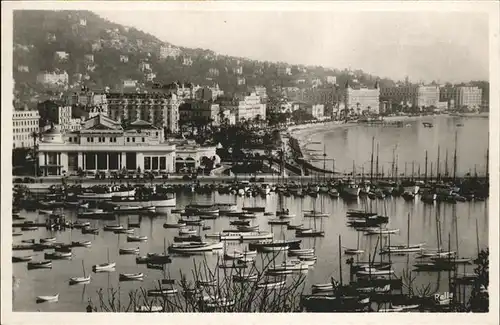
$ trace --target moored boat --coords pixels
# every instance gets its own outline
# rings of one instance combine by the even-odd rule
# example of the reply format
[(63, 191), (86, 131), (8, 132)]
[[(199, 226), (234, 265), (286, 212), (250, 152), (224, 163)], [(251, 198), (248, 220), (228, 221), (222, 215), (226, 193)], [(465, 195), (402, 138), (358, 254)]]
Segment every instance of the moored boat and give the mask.
[(122, 281), (131, 281), (135, 280), (142, 281), (144, 277), (144, 274), (142, 273), (120, 273), (119, 276), (119, 280)]
[(48, 302), (57, 302), (59, 298), (59, 294), (55, 294), (57, 295), (47, 296), (37, 296), (36, 301), (37, 303)]

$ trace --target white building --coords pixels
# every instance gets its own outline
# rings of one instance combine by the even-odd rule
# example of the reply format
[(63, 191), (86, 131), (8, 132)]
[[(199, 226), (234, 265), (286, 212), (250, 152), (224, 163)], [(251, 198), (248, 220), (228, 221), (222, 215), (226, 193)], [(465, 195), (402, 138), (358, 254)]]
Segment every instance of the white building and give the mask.
[(87, 20), (83, 18), (80, 18), (79, 21), (80, 26), (86, 26), (87, 24)]
[(93, 63), (94, 61), (94, 55), (92, 54), (86, 54), (84, 57), (85, 62), (89, 63)]
[(306, 106), (306, 111), (310, 114), (315, 118), (319, 120), (323, 120), (325, 118), (324, 113), (324, 105), (322, 104), (313, 104), (315, 105), (310, 105)]
[(120, 62), (125, 63), (127, 63), (129, 60), (128, 56), (124, 55), (120, 55)]
[(40, 118), (38, 110), (20, 111), (13, 110), (12, 114), (13, 126), (13, 148), (33, 147), (34, 141), (32, 134), (34, 132), (39, 133), (39, 122)]
[(146, 73), (145, 76), (145, 80), (149, 82), (153, 81), (156, 77), (156, 74), (152, 72), (148, 72), (150, 73)]
[(326, 78), (326, 82), (329, 84), (336, 84), (336, 76), (327, 76)]
[(29, 72), (29, 67), (25, 65), (18, 65), (17, 67), (17, 71), (20, 72)]
[(103, 115), (98, 115), (86, 121), (81, 130), (64, 134), (56, 127), (43, 134), (39, 147), (38, 160), (43, 176), (69, 174), (76, 174), (79, 169), (86, 171), (118, 171), (124, 168), (131, 171), (137, 171), (156, 170), (170, 172), (174, 172), (175, 152), (175, 145), (171, 145), (162, 141), (161, 130), (143, 121), (137, 121), (125, 130), (115, 121)]
[(291, 67), (281, 66), (279, 67), (278, 68), (278, 75), (283, 76), (285, 75), (290, 76), (292, 75), (292, 72)]
[(246, 79), (243, 77), (238, 77), (237, 80), (237, 84), (240, 85), (245, 85), (246, 83)]
[(63, 73), (51, 72), (47, 72), (39, 73), (37, 76), (37, 82), (42, 84), (46, 86), (67, 86), (69, 78), (69, 77), (66, 71), (61, 72)]
[(68, 53), (64, 51), (56, 51), (55, 54), (55, 59), (61, 61), (67, 60), (69, 57), (69, 53)]
[(127, 80), (123, 80), (122, 85), (125, 88), (135, 88), (137, 85), (137, 80), (125, 79)]
[(456, 107), (460, 109), (477, 110), (481, 107), (482, 101), (482, 89), (477, 87), (467, 86), (460, 86), (455, 88), (455, 94), (454, 98)]
[(266, 104), (261, 103), (260, 97), (256, 93), (252, 93), (244, 97), (239, 101), (235, 111), (235, 116), (237, 122), (249, 121), (255, 119), (258, 115), (261, 120), (266, 120)]
[(166, 46), (161, 46), (160, 49), (160, 57), (161, 59), (170, 58), (174, 58), (174, 59), (180, 56), (182, 52), (181, 51), (179, 48), (174, 47), (170, 45)]
[(142, 61), (144, 62), (140, 62), (139, 66), (139, 70), (142, 72), (149, 72), (151, 71), (151, 67), (150, 63), (146, 62)]
[(185, 66), (191, 66), (193, 64), (193, 60), (189, 57), (183, 57), (183, 62), (181, 63)]
[(219, 76), (219, 70), (216, 68), (210, 68), (208, 72), (209, 76), (210, 76), (214, 77)]
[(243, 68), (240, 66), (236, 66), (238, 67), (233, 68), (233, 73), (239, 75), (243, 74)]

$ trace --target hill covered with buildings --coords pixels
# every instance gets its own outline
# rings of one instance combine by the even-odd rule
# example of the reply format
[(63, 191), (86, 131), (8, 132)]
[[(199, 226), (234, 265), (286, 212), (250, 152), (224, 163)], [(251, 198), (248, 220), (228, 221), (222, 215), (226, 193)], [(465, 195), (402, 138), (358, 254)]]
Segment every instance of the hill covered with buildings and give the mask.
[(122, 91), (126, 89), (136, 90), (155, 83), (167, 84), (176, 81), (209, 86), (217, 84), (227, 94), (245, 93), (257, 86), (265, 87), (269, 93), (285, 88), (332, 88), (336, 85), (343, 85), (348, 81), (372, 86), (377, 79), (382, 87), (394, 86), (394, 82), (388, 79), (383, 79), (367, 74), (360, 70), (338, 70), (315, 66), (292, 65), (278, 62), (265, 62), (219, 54), (209, 50), (179, 47), (133, 28), (110, 22), (89, 11), (15, 11), (14, 16), (14, 75), (17, 106), (32, 105), (45, 99), (46, 95), (57, 97), (65, 92), (79, 89), (83, 86), (96, 90)]

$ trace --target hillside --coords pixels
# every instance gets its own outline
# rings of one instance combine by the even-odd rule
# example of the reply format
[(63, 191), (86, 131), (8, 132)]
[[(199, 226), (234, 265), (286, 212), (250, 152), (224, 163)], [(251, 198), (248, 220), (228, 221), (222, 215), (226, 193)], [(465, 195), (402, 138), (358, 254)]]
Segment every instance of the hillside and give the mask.
[[(264, 85), (270, 90), (274, 86), (295, 86), (297, 79), (304, 79), (307, 87), (315, 77), (323, 80), (328, 76), (337, 76), (337, 84), (341, 85), (348, 80), (356, 79), (361, 83), (373, 84), (379, 78), (367, 74), (362, 71), (333, 70), (320, 67), (295, 66), (219, 55), (209, 50), (177, 47), (179, 52), (177, 57), (160, 58), (160, 48), (171, 44), (161, 41), (155, 37), (135, 29), (122, 26), (108, 21), (89, 11), (15, 11), (14, 16), (14, 74), (16, 97), (20, 104), (41, 100), (44, 94), (59, 93), (64, 90), (77, 89), (84, 85), (94, 89), (102, 89), (107, 86), (115, 90), (121, 90), (121, 82), (125, 79), (137, 80), (143, 84), (151, 82), (146, 73), (155, 73), (154, 81), (167, 83), (175, 81), (191, 82), (202, 85), (212, 85), (217, 82), (222, 89), (229, 93), (245, 91), (254, 85)], [(69, 89), (48, 89), (35, 81), (39, 71), (67, 71), (69, 78)], [(291, 75), (278, 76), (278, 66), (287, 66), (292, 68)], [(58, 50), (70, 54), (67, 59), (56, 59), (55, 55)], [(149, 63), (149, 69), (140, 69), (141, 62)], [(380, 84), (392, 84), (392, 80), (382, 79)], [(238, 85), (238, 78), (245, 78), (245, 84)], [(122, 62), (125, 56), (128, 62)], [(236, 70), (241, 66), (241, 71)]]

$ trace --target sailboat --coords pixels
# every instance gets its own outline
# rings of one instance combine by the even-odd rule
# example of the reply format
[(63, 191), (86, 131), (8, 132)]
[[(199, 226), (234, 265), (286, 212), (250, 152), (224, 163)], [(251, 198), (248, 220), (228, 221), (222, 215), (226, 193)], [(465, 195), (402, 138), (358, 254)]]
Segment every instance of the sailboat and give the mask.
[(71, 277), (69, 281), (71, 285), (72, 284), (85, 284), (90, 283), (91, 279), (91, 275), (86, 276), (85, 273), (84, 261), (82, 260), (83, 277)]
[(93, 266), (93, 271), (97, 273), (98, 272), (110, 272), (115, 270), (116, 263), (114, 262), (110, 262), (109, 257), (109, 249), (107, 250), (108, 262), (106, 263), (98, 264)]
[(349, 255), (354, 255), (363, 254), (364, 252), (364, 250), (361, 250), (359, 247), (360, 236), (360, 232), (357, 232), (357, 248), (354, 249), (350, 248), (345, 248), (344, 250), (344, 254)]
[(381, 254), (386, 254), (390, 253), (395, 254), (409, 253), (416, 252), (421, 252), (425, 243), (422, 243), (410, 245), (409, 240), (410, 242), (410, 213), (408, 213), (408, 221), (407, 240), (407, 244), (405, 245), (399, 245), (387, 246), (381, 250)]

